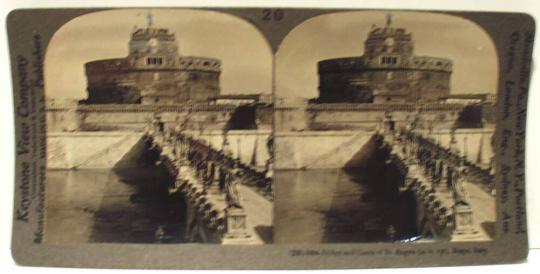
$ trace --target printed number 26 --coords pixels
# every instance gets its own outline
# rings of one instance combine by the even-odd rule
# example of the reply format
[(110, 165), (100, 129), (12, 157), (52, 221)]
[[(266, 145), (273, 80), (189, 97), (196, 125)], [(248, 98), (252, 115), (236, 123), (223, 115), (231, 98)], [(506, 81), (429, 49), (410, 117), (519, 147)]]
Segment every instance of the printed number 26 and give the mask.
[(263, 20), (266, 21), (280, 21), (283, 19), (284, 15), (284, 14), (283, 10), (279, 9), (264, 9), (263, 12)]

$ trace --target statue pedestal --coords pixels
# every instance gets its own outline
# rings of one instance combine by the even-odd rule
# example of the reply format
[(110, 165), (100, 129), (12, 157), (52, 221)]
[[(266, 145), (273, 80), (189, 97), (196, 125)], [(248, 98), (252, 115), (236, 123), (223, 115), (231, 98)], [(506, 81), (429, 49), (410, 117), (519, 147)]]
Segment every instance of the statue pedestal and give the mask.
[(247, 228), (247, 218), (246, 214), (244, 210), (240, 208), (227, 208), (226, 211), (227, 218), (226, 225), (227, 231), (224, 235), (222, 242), (222, 244), (248, 244), (253, 242), (253, 237), (248, 233)]
[(451, 241), (456, 241), (469, 240), (477, 238), (481, 235), (474, 226), (473, 215), (472, 208), (468, 205), (463, 204), (459, 204), (454, 206), (454, 230), (451, 237)]
[(437, 192), (449, 192), (450, 190), (446, 184), (442, 181), (439, 182), (433, 185), (433, 189)]
[(214, 195), (218, 195), (222, 193), (221, 192), (219, 188), (219, 186), (217, 182), (213, 182), (212, 184), (208, 186), (207, 190), (208, 194)]

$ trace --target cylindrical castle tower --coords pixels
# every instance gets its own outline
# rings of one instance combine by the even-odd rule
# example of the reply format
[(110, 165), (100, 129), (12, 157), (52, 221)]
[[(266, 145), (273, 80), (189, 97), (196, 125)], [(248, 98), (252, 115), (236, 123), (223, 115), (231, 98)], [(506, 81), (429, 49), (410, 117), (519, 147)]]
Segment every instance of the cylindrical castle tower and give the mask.
[(365, 51), (364, 56), (322, 60), (318, 63), (319, 83), (319, 89), (320, 95), (316, 102), (323, 103), (387, 103), (426, 102), (436, 101), (439, 97), (450, 94), (450, 78), (452, 71), (452, 61), (447, 59), (432, 57), (414, 56), (412, 35), (402, 28), (392, 28), (389, 20), (384, 28), (372, 28), (365, 43)]
[(219, 95), (220, 91), (219, 78), (221, 71), (221, 62), (217, 59), (202, 57), (179, 56), (178, 48), (174, 34), (163, 28), (148, 27), (133, 30), (129, 44), (129, 55), (125, 58), (101, 60), (89, 62), (84, 65), (86, 70), (88, 98), (84, 103), (91, 104), (175, 104), (189, 102), (204, 102)]

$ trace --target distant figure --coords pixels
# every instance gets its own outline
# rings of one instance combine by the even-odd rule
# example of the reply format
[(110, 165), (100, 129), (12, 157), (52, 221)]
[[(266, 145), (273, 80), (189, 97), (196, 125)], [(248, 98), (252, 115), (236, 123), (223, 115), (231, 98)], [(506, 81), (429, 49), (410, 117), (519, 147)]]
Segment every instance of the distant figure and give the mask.
[(166, 234), (164, 227), (161, 225), (156, 229), (155, 234), (155, 238), (158, 243), (160, 243), (165, 242), (163, 241), (167, 239)]
[(219, 166), (219, 190), (222, 192), (226, 191), (225, 190), (225, 186), (227, 174), (227, 171), (223, 164)]
[(208, 173), (206, 184), (211, 185), (212, 185), (215, 177), (215, 162), (211, 161), (209, 161), (208, 166), (209, 164)]
[(159, 132), (163, 133), (165, 130), (165, 125), (163, 121), (158, 120), (158, 122)]

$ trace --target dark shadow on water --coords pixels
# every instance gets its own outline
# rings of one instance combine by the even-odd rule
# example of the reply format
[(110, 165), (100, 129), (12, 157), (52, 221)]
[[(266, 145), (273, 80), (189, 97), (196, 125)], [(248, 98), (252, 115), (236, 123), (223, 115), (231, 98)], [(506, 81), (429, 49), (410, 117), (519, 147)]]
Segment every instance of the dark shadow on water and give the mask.
[(341, 169), (330, 169), (326, 170), (284, 171), (276, 171), (276, 179), (278, 183), (276, 187), (275, 216), (275, 243), (344, 243), (385, 241), (389, 217), (392, 208), (385, 197), (379, 195), (373, 190), (368, 182), (364, 181), (358, 176), (352, 176)]
[(383, 158), (384, 156), (377, 152), (381, 143), (375, 136), (372, 136), (344, 165), (343, 169), (353, 176), (358, 175), (369, 173), (375, 173), (379, 172), (382, 166), (378, 165), (373, 165), (372, 161), (382, 157)]
[(121, 169), (117, 168), (111, 171), (104, 192), (100, 206), (96, 213), (91, 238), (91, 242), (141, 243), (178, 243), (183, 242), (185, 223), (185, 211), (186, 207), (184, 198), (180, 193), (169, 196), (168, 187), (171, 179), (167, 173), (162, 167), (139, 163), (139, 168)]
[[(328, 240), (332, 242), (347, 242), (351, 241), (358, 242), (381, 242), (404, 241), (419, 237), (416, 225), (416, 199), (414, 194), (409, 191), (400, 191), (399, 187), (404, 179), (396, 167), (391, 165), (379, 166), (370, 165), (366, 167), (359, 167), (357, 170), (351, 169), (344, 171), (343, 176), (346, 176), (349, 181), (363, 188), (363, 192), (358, 198), (360, 202), (356, 207), (358, 212), (353, 212), (348, 215), (354, 217), (348, 217), (346, 212), (338, 215), (346, 219), (350, 219), (351, 235), (357, 235), (350, 238), (336, 238), (337, 234), (331, 231), (333, 227), (329, 226)], [(378, 158), (377, 162), (384, 162), (384, 157), (373, 155), (372, 158)], [(335, 204), (341, 203), (338, 201), (332, 201), (332, 209)], [(345, 180), (337, 181), (343, 183)], [(371, 170), (376, 172), (369, 172)]]
[(159, 157), (158, 153), (149, 149), (149, 139), (143, 136), (120, 160), (116, 163), (113, 169), (117, 169), (119, 170), (126, 169), (141, 168), (141, 166), (148, 166)]
[(495, 222), (482, 222), (481, 225), (482, 229), (486, 232), (491, 239), (494, 239), (496, 235), (496, 229)]
[(329, 209), (325, 214), (326, 223), (324, 228), (325, 230), (323, 242), (336, 243), (367, 242), (386, 241), (386, 229), (389, 224), (387, 222), (388, 218), (387, 216), (388, 206), (384, 198), (377, 195), (369, 186), (364, 178), (358, 174), (354, 176), (343, 171), (340, 171), (336, 180), (336, 189)]
[(275, 214), (275, 243), (343, 243), (366, 242), (386, 242), (412, 239), (419, 236), (416, 229), (416, 203), (415, 196), (407, 191), (399, 191), (404, 179), (399, 169), (388, 162), (390, 148), (383, 145), (382, 140), (374, 135), (345, 165), (343, 169), (327, 169), (287, 171), (275, 171), (276, 189)]
[(273, 241), (273, 227), (269, 226), (256, 226), (255, 229), (256, 232), (261, 238), (264, 242), (266, 244), (271, 244)]

